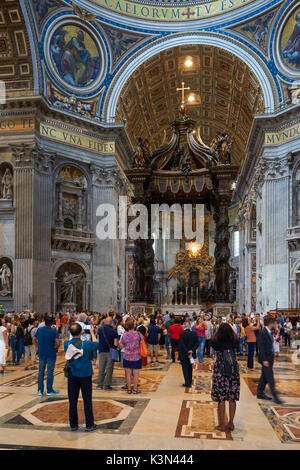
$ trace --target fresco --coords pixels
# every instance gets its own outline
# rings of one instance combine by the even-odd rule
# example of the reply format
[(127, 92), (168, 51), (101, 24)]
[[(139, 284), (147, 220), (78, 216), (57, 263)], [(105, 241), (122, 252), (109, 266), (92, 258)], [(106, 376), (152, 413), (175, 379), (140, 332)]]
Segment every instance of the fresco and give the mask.
[(284, 27), (282, 32), (280, 45), (281, 55), (283, 62), (293, 71), (300, 71), (300, 7), (293, 12), (287, 21)]
[(95, 41), (89, 32), (80, 27), (79, 25), (64, 25), (60, 27), (54, 32), (50, 42), (50, 56), (54, 67), (57, 73), (67, 84), (80, 88), (84, 88), (90, 86), (98, 77), (100, 70), (100, 53)]

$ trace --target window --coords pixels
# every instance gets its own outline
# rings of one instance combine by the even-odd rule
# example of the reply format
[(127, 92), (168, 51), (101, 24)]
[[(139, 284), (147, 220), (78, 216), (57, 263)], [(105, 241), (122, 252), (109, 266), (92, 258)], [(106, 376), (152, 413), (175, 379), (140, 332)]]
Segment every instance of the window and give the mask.
[(238, 257), (239, 255), (239, 231), (237, 230), (233, 232), (233, 257)]

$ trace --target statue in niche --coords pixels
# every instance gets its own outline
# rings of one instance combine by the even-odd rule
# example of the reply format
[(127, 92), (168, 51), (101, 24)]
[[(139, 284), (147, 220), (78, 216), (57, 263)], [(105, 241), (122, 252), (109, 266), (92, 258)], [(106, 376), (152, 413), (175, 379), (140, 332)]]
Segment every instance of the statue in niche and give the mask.
[(138, 139), (136, 149), (134, 153), (133, 162), (133, 168), (147, 168), (150, 166), (151, 154), (151, 146), (147, 138), (144, 142), (141, 137), (138, 137)]
[(217, 134), (212, 141), (210, 146), (213, 154), (216, 158), (219, 164), (230, 165), (231, 163), (231, 152), (232, 142), (229, 138), (228, 134), (226, 132), (222, 132)]
[(13, 189), (13, 175), (10, 169), (8, 167), (5, 171), (1, 181), (1, 185), (2, 199), (12, 199)]
[(64, 275), (62, 282), (61, 291), (61, 302), (64, 303), (71, 303), (73, 299), (74, 288), (79, 281), (83, 278), (83, 273), (77, 274), (66, 272), (65, 271)]
[(5, 264), (4, 263), (0, 269), (1, 283), (1, 288), (0, 295), (5, 296), (12, 293), (12, 274), (10, 268)]

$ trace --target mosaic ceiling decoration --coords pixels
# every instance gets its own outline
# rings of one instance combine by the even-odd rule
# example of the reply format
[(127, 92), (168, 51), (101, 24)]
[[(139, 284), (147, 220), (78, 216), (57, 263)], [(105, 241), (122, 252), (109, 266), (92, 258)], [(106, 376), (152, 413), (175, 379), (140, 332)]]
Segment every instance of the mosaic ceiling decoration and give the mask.
[(109, 43), (112, 56), (113, 67), (114, 67), (121, 57), (134, 46), (136, 45), (146, 37), (146, 36), (126, 31), (124, 31), (110, 27), (106, 27), (102, 25), (102, 29), (103, 29)]
[(50, 43), (50, 54), (51, 60), (57, 74), (69, 85), (77, 87), (87, 87), (96, 80), (100, 72), (100, 51), (95, 39), (91, 36), (90, 32), (79, 26), (71, 24), (67, 25), (65, 24), (56, 29), (52, 36)]
[[(178, 111), (182, 95), (175, 90), (183, 80), (190, 89), (190, 93), (187, 97), (187, 110), (190, 117), (199, 123), (199, 131), (204, 143), (208, 145), (212, 140), (216, 133), (224, 130), (228, 132), (234, 142), (232, 150), (232, 158), (233, 164), (239, 165), (244, 155), (244, 150), (252, 122), (254, 114), (263, 112), (264, 105), (259, 84), (256, 78), (247, 66), (235, 56), (221, 49), (202, 45), (191, 45), (178, 47), (162, 52), (144, 63), (132, 76), (123, 89), (118, 106), (118, 118), (126, 120), (127, 131), (132, 142), (136, 142), (138, 136), (149, 140), (154, 148), (159, 147), (169, 132), (169, 124), (178, 117)], [(185, 67), (186, 58), (192, 62), (193, 66)], [(190, 105), (190, 95), (194, 98)]]
[(233, 29), (243, 35), (250, 39), (252, 42), (266, 53), (268, 52), (268, 42), (270, 34), (271, 27), (278, 9), (276, 9), (254, 19), (254, 20), (238, 26)]
[(281, 59), (287, 67), (293, 72), (298, 72), (300, 77), (300, 5), (289, 16), (283, 28), (280, 39), (280, 51)]
[(46, 75), (54, 84), (73, 96), (80, 95), (87, 97), (99, 95), (104, 77), (107, 72), (107, 54), (104, 43), (99, 30), (94, 24), (83, 21), (76, 16), (74, 16), (65, 20), (59, 19), (51, 24), (50, 28), (43, 32), (42, 41), (45, 59), (44, 63)]
[(4, 81), (6, 86), (7, 94), (11, 94), (24, 93), (29, 94), (33, 93), (34, 86), (33, 79), (33, 73), (31, 53), (27, 30), (21, 8), (18, 1), (6, 0), (1, 0), (0, 7), (0, 80)]
[(145, 1), (141, 0), (112, 0), (108, 2), (107, 0), (93, 0), (90, 2), (97, 6), (118, 14), (136, 19), (160, 22), (169, 22), (174, 23), (179, 21), (184, 22), (193, 20), (206, 19), (230, 12), (255, 3), (255, 0), (213, 0), (209, 1), (201, 0), (196, 1), (190, 0), (167, 0), (169, 1), (149, 0)]

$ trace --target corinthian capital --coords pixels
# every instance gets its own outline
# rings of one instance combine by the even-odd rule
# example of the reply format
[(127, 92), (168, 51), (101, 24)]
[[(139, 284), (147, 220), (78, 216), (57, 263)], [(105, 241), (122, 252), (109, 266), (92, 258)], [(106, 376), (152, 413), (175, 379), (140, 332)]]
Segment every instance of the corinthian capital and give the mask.
[(290, 153), (285, 156), (281, 158), (276, 157), (272, 159), (267, 158), (263, 158), (263, 164), (265, 167), (265, 179), (275, 179), (288, 176), (290, 172), (290, 168), (293, 161), (293, 157), (291, 153)]
[(16, 168), (21, 167), (33, 167), (34, 158), (35, 152), (35, 146), (34, 142), (29, 144), (22, 144), (10, 145), (10, 150), (12, 153), (14, 165)]

